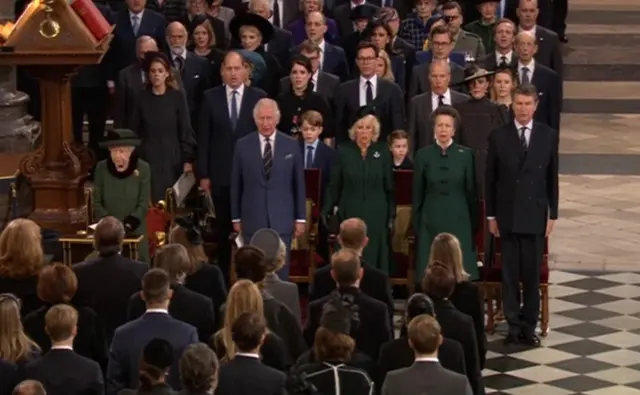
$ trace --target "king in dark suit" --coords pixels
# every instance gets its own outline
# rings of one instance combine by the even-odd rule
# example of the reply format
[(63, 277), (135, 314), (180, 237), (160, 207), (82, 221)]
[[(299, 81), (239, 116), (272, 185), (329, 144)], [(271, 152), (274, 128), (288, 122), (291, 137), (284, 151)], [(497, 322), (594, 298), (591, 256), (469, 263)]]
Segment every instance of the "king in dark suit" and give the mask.
[[(541, 343), (534, 334), (540, 311), (539, 286), (545, 239), (551, 232), (558, 213), (559, 184), (558, 179), (558, 132), (546, 125), (532, 121), (538, 104), (538, 94), (532, 85), (522, 85), (515, 90), (513, 104), (515, 121), (492, 131), (489, 139), (485, 180), (486, 208), (490, 232), (501, 239), (503, 264), (502, 269), (502, 291), (504, 312), (509, 326), (509, 333), (506, 339), (507, 343), (523, 342), (536, 347)], [(520, 298), (520, 282), (522, 286), (522, 298)]]
[[(290, 249), (292, 237), (304, 234), (306, 225), (306, 199), (304, 175), (304, 164), (298, 142), (276, 129), (279, 119), (279, 110), (276, 102), (267, 98), (259, 100), (252, 112), (257, 126), (257, 131), (238, 140), (232, 166), (231, 181), (231, 211), (234, 230), (246, 240), (250, 240), (255, 232), (263, 228), (271, 228), (278, 232), (285, 245)], [(284, 279), (288, 279), (288, 264), (277, 273)]]

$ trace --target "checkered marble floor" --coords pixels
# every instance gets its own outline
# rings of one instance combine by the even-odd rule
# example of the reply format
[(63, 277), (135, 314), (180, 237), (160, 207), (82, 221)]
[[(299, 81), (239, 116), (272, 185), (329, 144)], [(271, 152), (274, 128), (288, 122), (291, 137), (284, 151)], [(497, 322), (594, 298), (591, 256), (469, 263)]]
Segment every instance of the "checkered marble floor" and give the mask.
[(499, 326), (495, 335), (489, 335), (488, 356), (483, 374), (488, 394), (526, 395), (530, 394), (553, 395), (587, 394), (592, 395), (640, 395), (640, 273), (580, 272), (552, 271), (550, 291), (550, 331), (547, 337), (542, 339), (542, 348), (528, 349), (518, 346), (503, 346), (503, 339), (506, 325)]

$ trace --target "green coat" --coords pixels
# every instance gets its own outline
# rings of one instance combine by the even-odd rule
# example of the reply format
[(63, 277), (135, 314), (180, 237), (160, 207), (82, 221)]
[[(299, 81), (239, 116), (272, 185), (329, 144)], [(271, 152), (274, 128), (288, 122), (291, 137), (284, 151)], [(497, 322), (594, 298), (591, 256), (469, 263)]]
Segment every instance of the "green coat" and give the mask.
[(481, 38), (484, 47), (485, 55), (494, 53), (495, 48), (494, 36), (493, 31), (496, 23), (486, 24), (480, 20), (476, 20), (464, 26), (464, 30), (475, 34)]
[(474, 243), (474, 231), (478, 224), (478, 205), (473, 154), (471, 150), (454, 142), (446, 150), (444, 155), (442, 148), (436, 144), (430, 145), (419, 150), (415, 156), (413, 186), (413, 214), (414, 228), (417, 232), (417, 277), (421, 278), (429, 260), (430, 248), (433, 239), (440, 233), (447, 232), (457, 236), (462, 249), (464, 268), (473, 280), (478, 278), (477, 260)]
[(98, 219), (108, 216), (112, 216), (122, 221), (128, 216), (132, 216), (140, 221), (140, 226), (130, 234), (137, 235), (146, 235), (139, 247), (139, 260), (149, 263), (149, 251), (147, 237), (146, 217), (150, 199), (150, 168), (147, 162), (133, 158), (129, 169), (121, 173), (116, 172), (110, 159), (103, 160), (97, 164), (94, 175), (93, 201), (94, 217)]
[(393, 190), (392, 162), (387, 145), (381, 142), (372, 144), (368, 149), (366, 158), (362, 158), (359, 147), (353, 142), (345, 142), (338, 147), (336, 159), (326, 193), (322, 213), (326, 215), (332, 213), (333, 207), (338, 206), (338, 216), (341, 221), (348, 218), (357, 217), (363, 220), (367, 226), (368, 244), (364, 251), (363, 256), (365, 262), (388, 273), (390, 253), (389, 244), (389, 223), (395, 216), (395, 208)]

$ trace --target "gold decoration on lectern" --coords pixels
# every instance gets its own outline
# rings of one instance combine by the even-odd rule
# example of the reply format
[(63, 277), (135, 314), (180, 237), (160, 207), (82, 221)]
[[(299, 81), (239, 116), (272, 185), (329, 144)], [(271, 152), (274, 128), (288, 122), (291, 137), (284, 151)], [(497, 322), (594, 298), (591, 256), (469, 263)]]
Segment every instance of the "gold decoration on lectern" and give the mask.
[(55, 0), (43, 0), (45, 16), (39, 26), (39, 32), (41, 36), (47, 39), (53, 39), (57, 37), (60, 33), (61, 29), (59, 22), (53, 19), (52, 15), (53, 11), (52, 5)]

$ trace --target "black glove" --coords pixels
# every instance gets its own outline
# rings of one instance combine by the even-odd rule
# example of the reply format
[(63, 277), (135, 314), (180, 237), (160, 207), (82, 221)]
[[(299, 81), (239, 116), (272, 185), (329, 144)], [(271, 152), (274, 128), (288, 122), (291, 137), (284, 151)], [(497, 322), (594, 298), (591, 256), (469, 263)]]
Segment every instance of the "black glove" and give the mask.
[(137, 230), (141, 223), (141, 221), (137, 218), (133, 216), (129, 215), (130, 216), (125, 217), (123, 222), (125, 229), (127, 233)]

